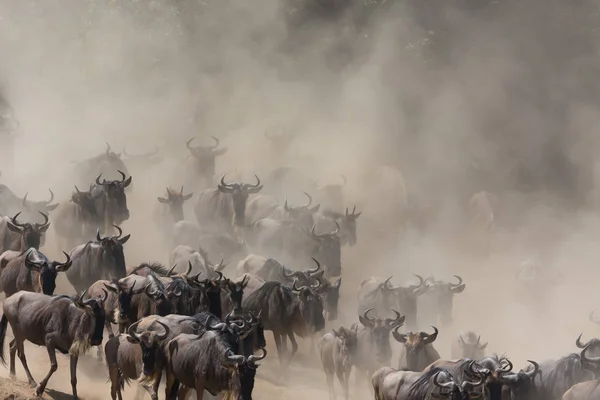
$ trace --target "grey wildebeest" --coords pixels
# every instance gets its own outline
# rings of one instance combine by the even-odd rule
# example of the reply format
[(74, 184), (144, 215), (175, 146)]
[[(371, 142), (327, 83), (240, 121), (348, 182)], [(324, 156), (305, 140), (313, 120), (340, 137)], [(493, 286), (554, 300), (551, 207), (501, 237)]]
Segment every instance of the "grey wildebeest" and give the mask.
[(113, 151), (108, 143), (106, 143), (106, 151), (96, 156), (81, 161), (75, 162), (75, 167), (78, 185), (85, 186), (94, 181), (98, 174), (101, 174), (110, 178), (117, 178), (119, 170), (128, 175), (129, 173), (128, 169), (121, 158), (121, 154)]
[[(235, 355), (229, 344), (216, 331), (208, 331), (201, 336), (190, 334), (181, 334), (167, 343), (167, 393), (175, 393), (178, 385), (185, 385), (179, 391), (195, 389), (198, 400), (202, 400), (204, 389), (214, 396), (220, 393), (227, 392), (225, 398), (248, 400), (252, 399), (251, 395), (254, 385), (254, 380), (257, 366), (255, 363), (266, 357), (266, 350), (262, 349), (262, 356), (256, 356), (252, 355), (247, 358), (241, 355)], [(180, 393), (180, 398), (184, 398), (185, 394)]]
[[(121, 180), (107, 181), (103, 179), (100, 183), (101, 173), (95, 180), (96, 185), (91, 190), (92, 195), (96, 200), (96, 209), (99, 216), (101, 216), (102, 224), (99, 228), (107, 235), (112, 226), (119, 225), (123, 222), (129, 219), (129, 211), (127, 205), (125, 190), (132, 182), (132, 177), (127, 178), (123, 171), (118, 171), (121, 175)], [(101, 192), (104, 195), (97, 195)]]
[(358, 346), (358, 339), (356, 331), (341, 327), (336, 331), (335, 329), (323, 335), (318, 343), (318, 349), (323, 368), (326, 375), (330, 399), (335, 400), (336, 396), (334, 386), (334, 375), (338, 377), (343, 393), (345, 399), (349, 400), (349, 392), (348, 387), (350, 374), (352, 369)]
[(563, 395), (562, 400), (593, 400), (600, 399), (600, 378), (591, 380), (579, 383), (573, 386)]
[[(170, 328), (159, 320), (155, 321), (162, 326), (164, 332), (158, 332), (151, 330), (144, 330), (139, 333), (137, 329), (139, 321), (129, 327), (127, 334), (121, 334), (110, 339), (106, 344), (104, 348), (111, 386), (111, 398), (122, 400), (121, 391), (124, 383), (132, 379), (137, 379), (143, 376), (155, 376), (154, 370), (157, 354), (161, 349), (160, 347), (165, 339), (169, 338)], [(149, 385), (147, 380), (142, 379), (140, 382), (141, 386), (148, 392), (152, 400), (157, 400), (158, 397), (153, 385)]]
[(303, 192), (308, 199), (308, 204), (300, 206), (289, 206), (287, 198), (282, 207), (275, 197), (263, 194), (256, 196), (248, 202), (246, 213), (247, 219), (250, 223), (255, 223), (260, 220), (267, 218), (282, 222), (295, 222), (304, 228), (308, 229), (315, 224), (314, 219), (314, 215), (320, 210), (320, 203), (312, 207), (312, 198), (307, 192)]
[(373, 277), (363, 280), (359, 286), (357, 295), (358, 305), (358, 314), (360, 315), (369, 309), (373, 309), (377, 315), (383, 314), (392, 308), (398, 308), (405, 317), (407, 329), (416, 329), (418, 324), (417, 316), (418, 312), (417, 303), (418, 297), (424, 294), (428, 288), (424, 283), (424, 279), (420, 275), (415, 275), (419, 280), (419, 284), (393, 287), (390, 281), (392, 276), (382, 282), (381, 279)]
[(340, 184), (333, 184), (315, 185), (316, 187), (317, 198), (320, 204), (326, 208), (338, 211), (342, 210), (344, 206), (344, 202), (343, 189), (347, 183), (347, 178), (343, 175), (341, 175), (343, 182)]
[(123, 250), (123, 246), (130, 238), (129, 234), (121, 238), (122, 231), (118, 226), (114, 226), (119, 232), (118, 236), (100, 237), (98, 230), (96, 236), (96, 240), (78, 246), (71, 250), (70, 254), (72, 261), (72, 266), (66, 273), (67, 278), (75, 290), (79, 292), (88, 287), (95, 282), (102, 279), (109, 280), (124, 278), (126, 274), (126, 265)]
[(190, 153), (191, 157), (189, 161), (187, 173), (188, 173), (188, 179), (196, 185), (199, 181), (203, 186), (200, 187), (208, 187), (212, 182), (215, 172), (215, 161), (217, 156), (221, 156), (227, 152), (227, 147), (225, 147), (218, 149), (220, 143), (218, 138), (211, 136), (215, 142), (215, 146), (196, 146), (192, 147), (191, 143), (194, 139), (193, 137), (186, 142), (186, 146)]
[(284, 363), (284, 356), (287, 352), (286, 337), (290, 339), (292, 346), (292, 351), (286, 362), (289, 363), (299, 348), (294, 335), (305, 337), (324, 329), (325, 324), (322, 299), (315, 291), (320, 285), (320, 281), (315, 285), (309, 287), (305, 286), (297, 287), (295, 281), (291, 288), (279, 282), (271, 281), (263, 284), (260, 288), (244, 298), (243, 303), (243, 308), (256, 314), (261, 313), (264, 329), (272, 331), (278, 352), (279, 362)]
[(11, 260), (3, 268), (0, 277), (0, 290), (8, 297), (21, 290), (26, 291), (41, 293), (48, 295), (53, 295), (56, 287), (56, 280), (58, 273), (67, 271), (71, 265), (71, 260), (68, 254), (64, 253), (67, 260), (63, 263), (49, 260), (46, 256), (34, 248), (30, 248)]
[(133, 172), (138, 171), (142, 171), (154, 166), (162, 162), (163, 158), (162, 156), (158, 154), (158, 149), (156, 146), (152, 152), (140, 154), (134, 154), (128, 153), (125, 146), (123, 149), (123, 154), (127, 163), (131, 168)]
[(173, 232), (174, 224), (180, 221), (184, 220), (183, 204), (193, 196), (193, 193), (183, 194), (183, 185), (179, 191), (176, 191), (167, 187), (166, 189), (167, 197), (158, 197), (159, 206), (156, 210), (156, 222), (160, 230), (170, 238)]
[(355, 206), (350, 214), (347, 207), (345, 211), (345, 214), (325, 209), (320, 213), (315, 214), (315, 226), (321, 231), (330, 231), (334, 229), (334, 225), (336, 221), (340, 228), (339, 237), (340, 235), (340, 244), (345, 245), (354, 246), (357, 241), (357, 236), (356, 229), (357, 231), (356, 221), (362, 212), (356, 213), (356, 208)]
[(282, 131), (276, 134), (271, 131), (265, 131), (264, 135), (266, 139), (270, 142), (269, 151), (270, 157), (270, 161), (276, 165), (281, 164), (281, 162), (287, 159), (288, 151), (290, 146), (295, 139), (297, 134), (293, 131)]
[[(76, 370), (79, 356), (83, 354), (92, 346), (99, 346), (102, 342), (105, 315), (103, 305), (106, 296), (96, 299), (82, 300), (84, 293), (75, 300), (65, 296), (48, 296), (43, 294), (21, 291), (3, 301), (3, 315), (0, 321), (0, 359), (5, 365), (4, 343), (9, 322), (15, 338), (10, 343), (10, 375), (15, 377), (15, 356), (17, 352), (25, 371), (30, 385), (36, 388), (36, 395), (41, 396), (50, 378), (57, 369), (56, 350), (64, 354), (70, 354), (71, 383), (74, 400), (78, 398)], [(28, 367), (24, 351), (24, 344), (26, 340), (38, 346), (46, 346), (51, 364), (49, 372), (39, 384), (35, 382)]]
[(400, 313), (393, 309), (391, 310), (396, 316), (396, 318), (369, 318), (369, 312), (373, 310), (367, 310), (363, 315), (359, 315), (359, 322), (352, 325), (351, 330), (357, 332), (358, 342), (358, 350), (355, 364), (357, 381), (358, 384), (358, 374), (360, 370), (363, 373), (369, 382), (372, 375), (379, 367), (390, 365), (392, 352), (389, 336), (392, 329), (402, 326), (405, 319)]
[(395, 339), (399, 342), (404, 344), (404, 357), (400, 356), (400, 364), (399, 368), (405, 368), (411, 371), (421, 371), (429, 365), (440, 358), (439, 354), (432, 344), (437, 338), (439, 330), (435, 327), (431, 327), (435, 330), (433, 334), (429, 334), (422, 332), (402, 334), (398, 332), (398, 326), (392, 333)]
[(72, 195), (70, 201), (66, 201), (61, 203), (53, 215), (53, 227), (58, 237), (62, 240), (61, 248), (72, 248), (84, 241), (93, 239), (94, 232), (97, 228), (102, 226), (103, 221), (96, 208), (96, 201), (103, 195), (103, 191), (98, 191), (93, 196), (90, 187), (90, 191), (80, 191), (76, 185), (75, 191)]
[[(430, 369), (441, 368), (447, 371), (453, 378), (459, 384), (465, 381), (470, 381), (485, 378), (486, 385), (490, 382), (490, 377), (494, 371), (496, 377), (498, 373), (505, 372), (500, 370), (492, 371), (488, 368), (481, 365), (475, 360), (467, 358), (461, 358), (454, 360), (437, 360), (422, 370), (426, 374)], [(486, 392), (487, 386), (481, 386), (471, 393), (471, 398), (486, 398), (492, 400), (500, 400), (501, 391), (495, 396), (489, 391)], [(495, 363), (493, 366), (496, 367)]]
[(486, 378), (480, 377), (476, 382), (468, 381), (458, 382), (445, 370), (441, 368), (434, 368), (426, 372), (400, 371), (387, 367), (383, 367), (374, 373), (371, 381), (375, 394), (375, 400), (432, 400), (437, 399), (460, 400), (468, 400), (472, 399), (471, 394), (476, 388), (484, 384)]
[(477, 360), (485, 358), (484, 351), (489, 343), (481, 343), (481, 336), (472, 331), (467, 331), (459, 334), (458, 339), (453, 342), (451, 348), (451, 357), (456, 359), (461, 358), (467, 358)]
[(13, 215), (16, 213), (21, 212), (26, 220), (33, 222), (39, 218), (38, 213), (48, 214), (56, 209), (59, 204), (53, 204), (54, 196), (52, 190), (49, 190), (51, 196), (49, 201), (42, 201), (36, 202), (27, 200), (27, 193), (22, 199), (17, 196), (5, 185), (0, 184), (0, 215)]
[(43, 224), (33, 223), (21, 223), (16, 219), (20, 214), (20, 212), (10, 218), (4, 216), (0, 221), (0, 254), (6, 251), (11, 250), (15, 252), (21, 252), (31, 248), (39, 249), (44, 243), (44, 235), (50, 225), (47, 215), (43, 214), (45, 221)]
[(526, 371), (522, 369), (518, 372), (502, 371), (493, 375), (486, 384), (488, 391), (490, 400), (502, 399), (521, 400), (534, 400), (538, 399), (535, 381), (536, 376), (541, 372), (539, 364), (531, 360), (526, 360), (531, 364)]
[(223, 260), (218, 264), (215, 264), (211, 262), (206, 251), (200, 246), (197, 251), (188, 246), (178, 246), (170, 253), (170, 264), (174, 266), (175, 270), (180, 271), (185, 267), (191, 266), (191, 273), (197, 274), (201, 272), (203, 278), (210, 279), (217, 277), (217, 273), (221, 272), (226, 266)]
[(430, 318), (433, 323), (439, 323), (443, 325), (451, 324), (453, 320), (453, 303), (454, 295), (463, 292), (466, 286), (460, 276), (454, 274), (454, 278), (458, 279), (458, 284), (450, 283), (435, 279), (434, 277), (430, 277), (425, 280), (425, 285), (427, 286), (427, 290), (421, 298), (422, 301), (420, 305), (423, 310), (425, 315)]
[(255, 185), (240, 183), (224, 183), (225, 176), (222, 177), (217, 189), (206, 189), (200, 194), (194, 207), (194, 211), (200, 226), (215, 232), (228, 232), (240, 237), (237, 233), (237, 229), (246, 227), (246, 206), (249, 195), (258, 193), (262, 188), (259, 178), (255, 175), (257, 182)]

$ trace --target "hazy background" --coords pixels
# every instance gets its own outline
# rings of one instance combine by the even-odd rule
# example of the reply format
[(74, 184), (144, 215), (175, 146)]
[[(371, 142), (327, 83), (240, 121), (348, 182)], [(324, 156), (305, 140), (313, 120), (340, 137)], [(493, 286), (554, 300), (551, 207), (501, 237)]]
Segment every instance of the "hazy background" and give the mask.
[[(369, 208), (369, 173), (384, 164), (402, 171), (411, 198), (437, 208), (436, 224), (424, 235), (412, 234), (382, 252), (360, 226), (370, 215), (360, 216), (358, 247), (343, 250), (343, 323), (355, 320), (355, 295), (358, 282), (373, 274), (397, 276), (398, 285), (413, 273), (462, 274), (468, 289), (455, 300), (455, 331), (472, 328), (481, 331), (491, 351), (507, 352), (520, 367), (526, 358), (540, 359), (559, 356), (570, 350), (580, 330), (592, 337), (599, 329), (586, 320), (589, 312), (598, 305), (598, 215), (599, 81), (599, 1), (503, 0), (413, 0), (393, 1), (330, 0), (190, 1), (0, 0), (0, 86), (20, 123), (15, 149), (15, 165), (2, 170), (2, 180), (21, 196), (44, 200), (50, 186), (62, 202), (72, 191), (72, 162), (103, 153), (107, 141), (117, 153), (126, 145), (129, 153), (144, 153), (157, 146), (165, 161), (147, 171), (132, 171), (135, 188), (128, 201), (132, 216), (123, 226), (133, 237), (126, 247), (128, 265), (150, 259), (167, 260), (167, 252), (148, 245), (160, 240), (152, 232), (151, 210), (167, 184), (178, 188), (183, 182), (186, 140), (195, 135), (198, 143), (210, 144), (213, 134), (230, 150), (217, 160), (217, 175), (236, 171), (248, 182), (254, 173), (262, 176), (283, 162), (272, 160), (264, 133), (267, 129), (289, 129), (299, 133), (284, 163), (294, 164), (319, 181), (337, 182), (341, 173), (347, 176), (346, 203)], [(463, 240), (464, 210), (471, 195), (485, 189), (499, 196), (492, 256), (486, 260), (472, 258)], [(531, 256), (566, 275), (563, 286), (549, 290), (541, 312), (515, 302), (514, 270), (520, 262)], [(453, 334), (441, 332), (440, 339), (448, 343)], [(49, 237), (47, 252), (57, 253)]]

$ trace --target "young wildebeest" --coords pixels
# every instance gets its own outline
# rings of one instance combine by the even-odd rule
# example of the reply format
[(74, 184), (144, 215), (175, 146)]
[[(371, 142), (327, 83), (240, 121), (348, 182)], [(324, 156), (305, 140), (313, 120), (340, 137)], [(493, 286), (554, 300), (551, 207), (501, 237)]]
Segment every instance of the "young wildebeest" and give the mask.
[(365, 376), (369, 383), (374, 371), (383, 366), (390, 365), (392, 352), (389, 339), (390, 331), (403, 325), (405, 318), (397, 310), (390, 310), (396, 315), (395, 319), (388, 318), (384, 319), (376, 318), (369, 318), (368, 313), (373, 310), (367, 310), (363, 315), (359, 315), (359, 322), (352, 325), (351, 330), (357, 332), (358, 342), (358, 351), (355, 365), (356, 368), (355, 379), (357, 386), (359, 381), (358, 377), (359, 371)]
[(98, 280), (110, 280), (123, 278), (126, 274), (126, 266), (123, 251), (123, 246), (130, 238), (129, 234), (121, 238), (122, 231), (118, 226), (114, 226), (119, 232), (118, 236), (105, 237), (101, 238), (98, 230), (96, 234), (96, 240), (78, 246), (71, 250), (70, 254), (72, 261), (72, 267), (68, 270), (66, 274), (69, 281), (78, 292), (88, 287)]
[[(27, 376), (29, 383), (36, 388), (36, 395), (41, 396), (49, 379), (58, 368), (55, 351), (70, 355), (71, 383), (74, 399), (78, 399), (76, 371), (78, 357), (86, 352), (90, 346), (99, 346), (102, 342), (105, 315), (103, 305), (106, 295), (98, 299), (81, 300), (85, 292), (75, 300), (65, 296), (48, 296), (43, 294), (21, 291), (6, 299), (3, 305), (3, 315), (0, 321), (0, 359), (5, 365), (4, 342), (9, 322), (15, 338), (10, 343), (10, 375), (15, 377), (15, 356), (17, 352)], [(46, 347), (49, 355), (51, 365), (48, 374), (38, 385), (33, 378), (28, 367), (24, 351), (24, 344), (26, 340), (36, 345)]]
[[(10, 250), (17, 252), (21, 252), (31, 248), (39, 249), (44, 243), (44, 235), (50, 225), (47, 214), (41, 214), (45, 220), (44, 224), (31, 223), (22, 223), (18, 222), (17, 217), (21, 214), (20, 212), (11, 218), (6, 217), (0, 218), (0, 254)], [(12, 256), (16, 255), (13, 252)]]
[(75, 186), (76, 192), (73, 193), (70, 201), (66, 201), (61, 203), (53, 215), (53, 224), (54, 230), (59, 238), (63, 240), (61, 244), (61, 248), (72, 248), (79, 244), (83, 241), (92, 240), (95, 230), (102, 225), (103, 221), (96, 208), (96, 201), (103, 195), (103, 191), (98, 191), (95, 196), (92, 195), (90, 186), (90, 191), (81, 191)]
[(179, 389), (181, 398), (185, 398), (185, 392), (195, 388), (197, 400), (202, 400), (204, 389), (214, 396), (223, 392), (228, 392), (224, 398), (250, 400), (256, 371), (256, 362), (266, 357), (266, 350), (262, 348), (263, 356), (257, 357), (252, 355), (247, 358), (241, 355), (235, 355), (231, 348), (219, 333), (212, 331), (208, 331), (201, 336), (190, 334), (180, 334), (167, 344), (167, 393), (176, 393), (178, 384), (186, 387)]
[(183, 195), (183, 185), (180, 191), (178, 192), (167, 187), (166, 189), (167, 197), (158, 197), (157, 199), (160, 204), (156, 204), (159, 206), (155, 211), (156, 215), (155, 216), (157, 225), (161, 232), (171, 238), (172, 236), (174, 224), (180, 221), (184, 220), (183, 204), (192, 197), (193, 193)]
[[(165, 324), (160, 321), (155, 321), (163, 327), (164, 332), (158, 332), (150, 330), (145, 330), (139, 333), (137, 329), (139, 321), (129, 327), (127, 334), (121, 334), (110, 339), (106, 344), (104, 349), (111, 383), (111, 398), (122, 400), (121, 390), (123, 389), (124, 383), (132, 379), (139, 379), (142, 375), (152, 377), (155, 375), (155, 362), (157, 354), (163, 342), (170, 335), (170, 328)], [(143, 380), (139, 383), (148, 393), (153, 400), (157, 400), (158, 396), (153, 386), (148, 384), (148, 380)]]
[(297, 287), (296, 283), (290, 288), (279, 282), (270, 281), (265, 283), (261, 288), (243, 299), (243, 308), (256, 314), (261, 313), (264, 329), (272, 331), (278, 352), (280, 364), (284, 362), (284, 355), (287, 351), (286, 335), (290, 340), (292, 345), (292, 352), (286, 361), (288, 365), (299, 348), (295, 338), (295, 334), (301, 337), (305, 337), (312, 333), (324, 329), (325, 321), (323, 315), (323, 306), (321, 298), (315, 291), (320, 285), (320, 281), (317, 281), (317, 285), (309, 287), (305, 286)]
[(411, 371), (421, 371), (429, 365), (440, 358), (439, 354), (432, 344), (437, 338), (439, 330), (435, 327), (431, 327), (435, 330), (433, 334), (429, 334), (422, 332), (402, 334), (398, 332), (398, 326), (392, 333), (397, 341), (404, 344), (404, 357), (400, 356), (400, 364), (399, 369), (405, 368)]
[[(101, 173), (95, 180), (96, 185), (91, 190), (92, 195), (96, 200), (96, 209), (99, 216), (101, 216), (102, 224), (100, 228), (104, 234), (108, 234), (112, 226), (118, 225), (129, 219), (129, 212), (126, 199), (125, 188), (131, 184), (132, 176), (126, 179), (126, 175), (119, 170), (118, 171), (122, 178), (121, 181), (109, 181), (103, 180), (100, 183)], [(104, 195), (99, 195), (100, 192)]]
[(349, 378), (352, 368), (358, 345), (358, 338), (356, 332), (342, 327), (338, 331), (334, 330), (322, 336), (318, 344), (318, 348), (322, 364), (326, 375), (330, 398), (335, 400), (336, 396), (334, 386), (334, 374), (336, 375), (342, 387), (344, 398), (349, 400), (349, 389), (348, 391)]
[(5, 293), (5, 297), (9, 297), (21, 290), (26, 291), (41, 293), (48, 295), (53, 295), (56, 287), (56, 280), (58, 272), (65, 272), (71, 267), (71, 260), (68, 254), (63, 252), (67, 258), (66, 262), (62, 263), (48, 260), (45, 255), (33, 248), (31, 248), (10, 261), (3, 269), (0, 278), (0, 290)]
[(451, 357), (455, 359), (462, 358), (467, 358), (475, 360), (480, 360), (485, 357), (484, 352), (488, 344), (487, 342), (481, 344), (481, 336), (472, 331), (468, 331), (460, 334), (457, 340), (452, 343), (451, 350)]

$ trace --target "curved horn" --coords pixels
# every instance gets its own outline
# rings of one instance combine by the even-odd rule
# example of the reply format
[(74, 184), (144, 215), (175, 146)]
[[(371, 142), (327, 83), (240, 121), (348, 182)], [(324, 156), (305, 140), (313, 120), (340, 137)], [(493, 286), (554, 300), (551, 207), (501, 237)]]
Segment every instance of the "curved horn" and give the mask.
[(226, 327), (226, 323), (218, 321), (217, 323), (213, 325), (212, 322), (208, 324), (209, 328), (213, 330), (222, 330)]
[(190, 147), (191, 142), (196, 138), (193, 137), (186, 142), (186, 146), (189, 150), (193, 152), (195, 149), (192, 147)]
[(428, 344), (433, 343), (437, 338), (439, 331), (435, 326), (432, 326), (433, 330), (434, 328), (434, 333), (432, 334), (427, 334), (427, 336), (425, 340), (425, 343)]
[(435, 386), (436, 386), (443, 389), (453, 389), (455, 385), (454, 381), (452, 380), (442, 383), (439, 380), (440, 373), (443, 371), (439, 371), (435, 374), (434, 378), (434, 382)]
[(419, 279), (419, 284), (417, 285), (410, 285), (409, 288), (410, 289), (414, 291), (422, 287), (425, 281), (420, 275), (414, 274), (413, 275)]
[(108, 293), (106, 289), (104, 288), (102, 288), (102, 290), (104, 294), (103, 296), (98, 299), (102, 302), (105, 302), (108, 297)]
[(158, 339), (163, 340), (167, 338), (171, 331), (169, 327), (165, 324), (160, 321), (157, 320), (156, 322), (160, 324), (164, 329), (165, 330), (164, 334), (160, 335), (157, 333), (156, 335)]
[(172, 275), (173, 272), (177, 265), (178, 264), (174, 264), (167, 272), (166, 276), (168, 277)]
[(26, 193), (22, 200), (22, 205), (25, 206), (26, 206), (26, 204), (28, 193)]
[(296, 276), (299, 273), (296, 271), (292, 271), (292, 272), (288, 274), (286, 269), (285, 266), (281, 265), (281, 268), (283, 276), (290, 279)]
[(121, 171), (122, 170), (117, 170), (117, 171), (121, 176), (122, 177), (121, 182), (122, 184), (126, 179), (126, 174)]
[(399, 328), (401, 326), (404, 324), (405, 317), (401, 315), (397, 310), (391, 309), (391, 310), (396, 316), (394, 319), (388, 318), (385, 320), (388, 325), (388, 326), (392, 327), (396, 326), (397, 323)]
[(117, 234), (116, 238), (120, 238), (123, 232), (121, 228), (119, 226), (115, 225), (112, 226), (118, 230), (118, 236)]
[(585, 349), (591, 342), (591, 340), (586, 343), (582, 343), (581, 340), (581, 338), (583, 334), (580, 334), (576, 341), (576, 346), (581, 349)]
[(259, 178), (255, 173), (254, 175), (256, 179), (257, 181), (258, 182), (254, 185), (247, 185), (252, 187), (256, 187), (260, 186), (261, 182)]
[(40, 211), (37, 212), (43, 216), (45, 221), (44, 222), (43, 224), (36, 224), (37, 226), (41, 228), (46, 227), (49, 225), (49, 220), (48, 215)]
[(307, 270), (307, 272), (310, 276), (311, 275), (317, 272), (321, 269), (321, 265), (318, 260), (313, 257), (312, 258), (312, 259), (315, 263), (316, 264), (316, 268), (313, 270)]
[(158, 291), (158, 289), (155, 289), (152, 291), (149, 290), (152, 285), (152, 282), (149, 282), (144, 289), (145, 292), (148, 296), (153, 297), (155, 296)]
[(84, 306), (83, 299), (87, 293), (87, 292), (89, 288), (86, 288), (77, 299), (76, 303), (80, 305), (82, 307)]
[(250, 355), (248, 358), (248, 362), (253, 363), (262, 360), (267, 356), (267, 352), (266, 349), (261, 347), (261, 348), (258, 349), (262, 352), (262, 356), (258, 356), (258, 357), (254, 355)]
[(192, 269), (192, 265), (191, 261), (188, 261), (188, 268), (184, 275), (187, 277), (191, 273)]
[(78, 193), (82, 193), (81, 192), (75, 184), (74, 186), (75, 188), (77, 193), (80, 194)]
[(46, 205), (51, 204), (54, 199), (54, 194), (52, 190), (50, 189), (49, 188), (50, 196), (50, 200), (46, 202)]
[(22, 224), (17, 221), (17, 217), (22, 213), (20, 212), (19, 212), (12, 217), (11, 218), (11, 223), (14, 225), (22, 228), (26, 226), (25, 224)]
[(99, 229), (97, 229), (96, 237), (97, 241), (101, 241), (102, 239), (101, 240)]
[(454, 287), (459, 286), (463, 283), (463, 279), (460, 276), (456, 275), (452, 275), (455, 277), (460, 281), (456, 284), (453, 284)]
[(310, 206), (312, 203), (312, 198), (308, 193), (304, 192), (303, 192), (307, 197), (309, 202), (308, 203), (305, 207), (310, 207)]
[(505, 359), (506, 363), (499, 369), (501, 373), (502, 372), (507, 373), (507, 372), (511, 372), (513, 368), (513, 365), (511, 361), (507, 359)]
[(534, 366), (534, 368), (532, 371), (526, 372), (524, 373), (530, 378), (534, 378), (536, 374), (540, 371), (540, 367), (538, 363), (534, 361), (530, 360), (526, 360)]
[(225, 353), (226, 358), (231, 362), (235, 364), (242, 364), (246, 362), (246, 358), (242, 355), (238, 355), (232, 354), (232, 352), (229, 348)]
[(298, 292), (305, 288), (305, 286), (301, 286), (299, 289), (296, 285), (297, 285), (297, 279), (294, 279), (292, 288), (294, 291), (298, 291)]
[(314, 279), (316, 280), (316, 284), (311, 286), (312, 289), (318, 289), (321, 285), (322, 284), (320, 279), (318, 278)]
[(363, 318), (364, 318), (370, 322), (372, 323), (375, 319), (373, 318), (369, 318), (368, 316), (369, 312), (370, 312), (374, 309), (372, 308), (371, 308), (367, 310), (363, 313)]
[(100, 181), (100, 179), (102, 175), (102, 173), (100, 173), (96, 178), (95, 182), (97, 182), (95, 183), (100, 186), (103, 184)]
[(600, 364), (600, 357), (587, 357), (586, 354), (589, 349), (592, 346), (588, 346), (582, 351), (580, 356), (582, 361), (592, 364)]
[(219, 139), (213, 136), (210, 137), (215, 141), (215, 145), (212, 147), (209, 148), (212, 149), (210, 150), (218, 148), (220, 143)]
[(218, 277), (217, 282), (220, 282), (223, 278), (223, 274), (219, 271), (215, 270), (214, 272), (219, 275), (219, 279)]
[(340, 229), (340, 226), (337, 221), (334, 221), (334, 222), (336, 226), (336, 230), (329, 235), (334, 236), (335, 236), (339, 233)]
[(137, 331), (137, 328), (141, 321), (137, 321), (128, 328), (127, 332), (130, 336), (134, 337), (137, 341), (140, 341), (140, 335)]
[(226, 187), (230, 187), (234, 185), (225, 183), (224, 179), (225, 179), (226, 174), (225, 173), (222, 177), (220, 182), (222, 186)]

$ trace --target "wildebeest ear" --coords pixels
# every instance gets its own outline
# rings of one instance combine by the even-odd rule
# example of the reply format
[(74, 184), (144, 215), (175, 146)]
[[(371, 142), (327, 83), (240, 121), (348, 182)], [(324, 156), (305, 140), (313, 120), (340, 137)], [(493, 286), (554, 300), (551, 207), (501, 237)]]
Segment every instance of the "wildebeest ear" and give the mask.
[(169, 200), (161, 197), (157, 197), (157, 198), (159, 202), (164, 204), (169, 203)]
[(104, 285), (106, 288), (108, 290), (114, 293), (116, 293), (118, 292), (118, 288), (113, 284), (108, 284), (104, 283)]
[(187, 201), (188, 200), (193, 196), (193, 192), (191, 193), (190, 193), (186, 195), (182, 196), (183, 201)]
[(7, 221), (7, 226), (10, 231), (17, 233), (21, 233), (22, 231), (23, 230), (19, 227), (15, 225), (10, 221)]
[(342, 277), (338, 278), (335, 282), (333, 286), (335, 289), (339, 289), (341, 285), (341, 281)]
[(39, 230), (41, 233), (45, 233), (48, 229), (50, 225), (49, 223), (45, 225), (44, 225), (39, 228)]
[(128, 187), (131, 184), (132, 180), (132, 176), (128, 176), (130, 177), (126, 179), (126, 180), (122, 182), (121, 186), (124, 188)]
[(317, 205), (311, 208), (308, 208), (308, 210), (312, 213), (314, 213), (318, 211), (320, 207), (320, 204), (317, 204)]
[(487, 347), (488, 343), (487, 341), (486, 343), (485, 343), (479, 347), (482, 351), (483, 350)]
[(466, 286), (466, 284), (461, 284), (461, 285), (454, 287), (451, 288), (452, 293), (458, 294), (459, 293), (463, 292)]
[(125, 244), (129, 239), (131, 235), (129, 234), (123, 237), (118, 239), (118, 240), (121, 244)]
[(54, 203), (56, 204), (50, 204), (46, 206), (45, 207), (47, 211), (53, 211), (58, 207), (59, 203)]
[(337, 331), (334, 329), (332, 329), (332, 331), (335, 337), (341, 337), (341, 333)]
[(212, 152), (215, 156), (219, 156), (224, 154), (226, 153), (228, 149), (227, 147), (223, 147), (223, 148), (217, 150), (213, 150)]

